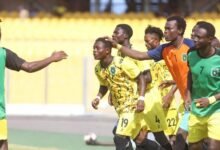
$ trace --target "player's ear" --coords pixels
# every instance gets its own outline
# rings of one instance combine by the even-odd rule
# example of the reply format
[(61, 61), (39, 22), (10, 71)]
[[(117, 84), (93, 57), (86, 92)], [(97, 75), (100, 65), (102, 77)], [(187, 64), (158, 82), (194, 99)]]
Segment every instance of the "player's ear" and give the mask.
[(178, 29), (179, 36), (180, 35), (182, 35), (183, 31), (183, 29)]
[(108, 48), (106, 48), (106, 54), (109, 54), (110, 53), (110, 49)]
[(208, 40), (211, 44), (212, 43), (214, 39), (214, 37), (210, 36), (209, 35)]
[(127, 39), (128, 39), (128, 34), (124, 34), (124, 38)]

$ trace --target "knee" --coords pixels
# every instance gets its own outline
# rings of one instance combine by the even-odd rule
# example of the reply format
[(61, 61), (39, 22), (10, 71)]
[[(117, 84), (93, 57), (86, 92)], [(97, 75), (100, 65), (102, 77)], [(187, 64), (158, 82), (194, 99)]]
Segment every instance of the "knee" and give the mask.
[(146, 139), (147, 135), (147, 131), (142, 131), (144, 130), (140, 131), (140, 132), (136, 138), (135, 137), (135, 142), (137, 145), (140, 144)]
[(116, 150), (133, 150), (132, 143), (130, 142), (130, 138), (125, 136), (118, 135), (114, 135), (114, 141), (116, 148)]

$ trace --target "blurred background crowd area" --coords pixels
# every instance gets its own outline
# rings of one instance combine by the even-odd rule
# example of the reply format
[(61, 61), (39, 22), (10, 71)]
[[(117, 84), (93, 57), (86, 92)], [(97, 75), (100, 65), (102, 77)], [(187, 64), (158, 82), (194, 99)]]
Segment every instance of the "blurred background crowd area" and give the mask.
[[(146, 51), (144, 43), (144, 29), (149, 25), (160, 27), (163, 31), (166, 17), (175, 14), (179, 14), (186, 17), (187, 25), (185, 37), (189, 38), (193, 27), (197, 21), (202, 20), (210, 21), (216, 28), (216, 36), (220, 38), (220, 11), (219, 0), (139, 0), (0, 0), (0, 17), (2, 21), (0, 24), (2, 34), (1, 45), (12, 50), (22, 57), (27, 60), (35, 60), (47, 57), (55, 50), (65, 50), (69, 55), (67, 60), (52, 65), (43, 70), (31, 75), (23, 72), (19, 73), (7, 70), (6, 73), (6, 98), (9, 109), (7, 114), (15, 114), (20, 113), (27, 108), (29, 110), (23, 114), (31, 114), (31, 111), (38, 110), (31, 107), (37, 105), (39, 106), (58, 105), (59, 109), (64, 106), (61, 112), (54, 109), (55, 114), (66, 112), (69, 114), (89, 112), (94, 112), (90, 105), (97, 92), (99, 85), (94, 73), (94, 68), (95, 62), (92, 54), (93, 48), (93, 44), (96, 38), (107, 35), (111, 36), (116, 25), (120, 23), (125, 23), (130, 25), (134, 31), (131, 41), (135, 49)], [(108, 107), (107, 98), (103, 98), (107, 100), (101, 106), (104, 112), (109, 112), (103, 109)], [(21, 109), (17, 106), (26, 105), (30, 105)], [(37, 113), (46, 114), (46, 111), (37, 111)], [(50, 114), (54, 112), (49, 109)], [(114, 54), (118, 50), (113, 50)], [(111, 115), (113, 109), (110, 108)], [(11, 105), (16, 106), (10, 108)]]
[(157, 16), (167, 16), (171, 15), (176, 14), (184, 16), (189, 16), (195, 13), (204, 13), (211, 12), (220, 13), (220, 0), (45, 0), (0, 0), (0, 11), (2, 14), (6, 12), (10, 12), (10, 14), (14, 15), (18, 15), (21, 17), (31, 17), (40, 16), (43, 14), (51, 15), (61, 17), (67, 15), (70, 13), (78, 12), (97, 13), (105, 13), (122, 14), (134, 12), (135, 13), (145, 13), (143, 14), (151, 13)]

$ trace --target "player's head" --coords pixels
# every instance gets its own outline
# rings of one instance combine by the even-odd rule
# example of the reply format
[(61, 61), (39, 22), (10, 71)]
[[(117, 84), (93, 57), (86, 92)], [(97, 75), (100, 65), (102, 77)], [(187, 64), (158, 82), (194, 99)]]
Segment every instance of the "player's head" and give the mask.
[(193, 38), (196, 48), (204, 49), (202, 48), (204, 48), (211, 45), (212, 42), (215, 37), (215, 28), (212, 24), (208, 22), (203, 22), (205, 23), (200, 24), (196, 30), (195, 29), (194, 40)]
[(207, 22), (203, 21), (198, 21), (192, 29), (191, 38), (192, 40), (194, 38), (195, 34), (195, 32), (200, 25)]
[[(195, 37), (195, 31), (199, 28), (201, 24), (205, 24), (209, 22), (203, 21), (198, 21), (194, 27), (193, 27), (191, 35), (191, 37), (192, 41)], [(211, 44), (213, 47), (220, 48), (220, 41), (215, 37), (214, 37)]]
[(105, 58), (110, 55), (111, 55), (112, 44), (109, 40), (108, 42), (105, 38), (97, 38), (95, 41), (94, 45), (93, 46), (93, 54), (95, 59), (97, 60), (101, 60)]
[(145, 30), (145, 35), (144, 37), (145, 45), (149, 51), (150, 50), (153, 49), (159, 46), (160, 45), (160, 41), (161, 41), (163, 37), (163, 33), (161, 29), (156, 27), (150, 26), (148, 26)]
[(174, 16), (167, 18), (167, 20), (165, 26), (164, 36), (166, 41), (174, 41), (178, 38), (177, 37), (181, 36), (181, 38), (184, 34), (186, 27), (186, 21), (184, 20), (185, 19), (179, 16)]
[(125, 40), (130, 40), (131, 36), (132, 38), (133, 32), (133, 31), (131, 27), (127, 24), (118, 24), (115, 28), (113, 32), (112, 38), (117, 42), (120, 44), (123, 44)]

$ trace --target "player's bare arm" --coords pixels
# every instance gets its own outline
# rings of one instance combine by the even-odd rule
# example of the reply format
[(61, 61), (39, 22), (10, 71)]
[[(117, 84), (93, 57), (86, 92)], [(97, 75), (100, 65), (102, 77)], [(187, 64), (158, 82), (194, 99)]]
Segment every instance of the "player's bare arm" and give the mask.
[(188, 73), (187, 80), (187, 87), (185, 95), (184, 105), (186, 110), (189, 110), (190, 109), (191, 101), (192, 101), (191, 98), (191, 87), (192, 83), (191, 85), (192, 81), (192, 78), (190, 70)]
[(57, 52), (53, 52), (51, 56), (46, 58), (42, 60), (29, 62), (24, 62), (21, 66), (21, 70), (23, 70), (30, 73), (38, 71), (46, 67), (50, 64), (54, 62), (57, 62), (67, 58), (68, 55), (63, 51), (59, 51)]
[(130, 57), (134, 59), (140, 60), (144, 60), (153, 59), (146, 53), (148, 52), (143, 52), (129, 48), (130, 47), (123, 46), (119, 44), (111, 38), (110, 37), (106, 37), (105, 36), (106, 40), (110, 41), (113, 45), (113, 47), (119, 50), (125, 55)]
[(215, 103), (219, 98), (220, 100), (220, 93), (214, 95), (213, 96), (200, 98), (195, 101), (196, 102), (196, 106), (202, 108), (207, 107), (212, 104)]
[(107, 93), (108, 89), (106, 86), (100, 86), (99, 89), (99, 91), (96, 97), (92, 102), (93, 103), (91, 103), (93, 108), (96, 109), (98, 109), (98, 106), (100, 101), (103, 96)]
[(140, 73), (140, 74), (137, 79), (138, 83), (139, 95), (139, 99), (138, 99), (136, 111), (138, 112), (142, 112), (143, 111), (145, 106), (144, 105), (144, 101), (145, 97), (144, 99), (146, 86), (145, 79), (143, 73)]
[(163, 108), (168, 109), (169, 108), (172, 101), (175, 93), (177, 89), (176, 83), (175, 85), (173, 85), (169, 92), (168, 91), (167, 95), (165, 95), (162, 99), (162, 104)]

